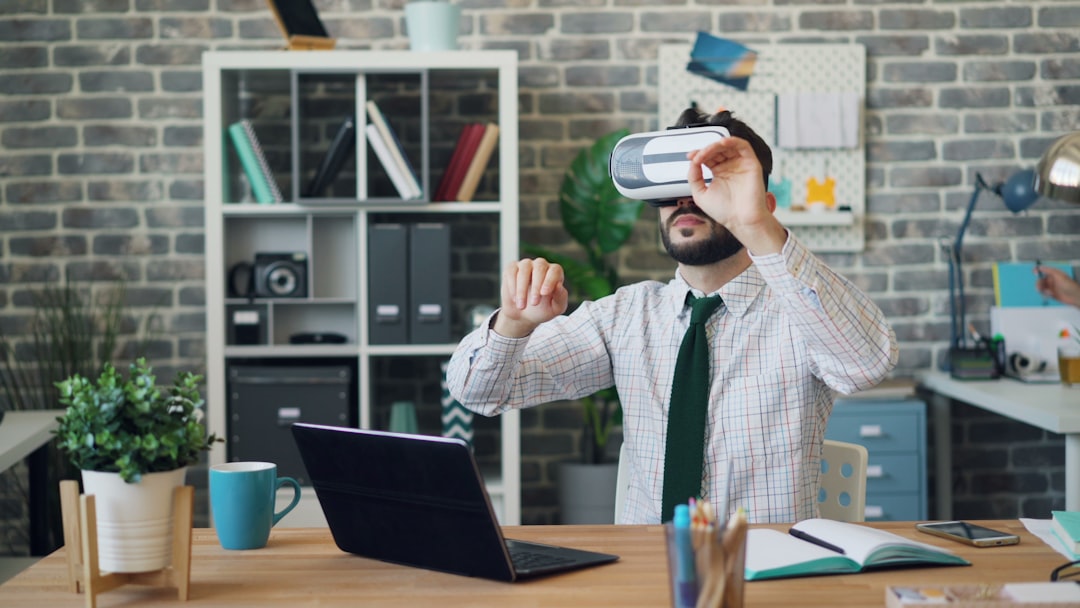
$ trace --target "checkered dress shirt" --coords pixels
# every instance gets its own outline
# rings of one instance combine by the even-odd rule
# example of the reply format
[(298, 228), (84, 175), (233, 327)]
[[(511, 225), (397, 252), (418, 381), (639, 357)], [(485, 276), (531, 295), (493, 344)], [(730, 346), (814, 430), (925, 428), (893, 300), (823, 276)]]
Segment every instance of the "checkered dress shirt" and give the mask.
[[(822, 442), (836, 393), (848, 394), (877, 385), (894, 368), (898, 356), (895, 335), (880, 309), (864, 294), (814, 256), (792, 234), (780, 254), (752, 256), (753, 265), (718, 291), (726, 305), (706, 323), (711, 355), (710, 415), (707, 422), (703, 487), (705, 498), (719, 503), (727, 461), (732, 460), (731, 508), (744, 507), (751, 522), (790, 522), (816, 516)], [(669, 284), (650, 281), (634, 284), (541, 325), (529, 336), (518, 339), (502, 337), (485, 325), (465, 337), (453, 355), (447, 374), (451, 394), (466, 407), (487, 416), (553, 401), (576, 399), (615, 385), (621, 398), (630, 481), (622, 518), (623, 523), (660, 523), (667, 419), (674, 368), (680, 344), (689, 322), (690, 310), (684, 304), (689, 286), (678, 273)]]

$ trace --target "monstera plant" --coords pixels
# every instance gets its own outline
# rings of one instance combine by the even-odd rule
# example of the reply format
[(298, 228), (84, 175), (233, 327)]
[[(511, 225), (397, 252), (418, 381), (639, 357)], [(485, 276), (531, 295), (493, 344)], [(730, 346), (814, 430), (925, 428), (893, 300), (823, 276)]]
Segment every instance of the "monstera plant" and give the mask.
[[(629, 199), (620, 194), (610, 178), (608, 166), (611, 153), (616, 143), (630, 131), (623, 129), (606, 134), (576, 155), (564, 176), (559, 195), (562, 224), (567, 232), (582, 249), (584, 261), (578, 256), (564, 254), (533, 245), (524, 245), (526, 253), (544, 258), (563, 267), (571, 299), (577, 301), (598, 299), (612, 293), (620, 284), (615, 253), (630, 237), (643, 208), (643, 202)], [(600, 463), (606, 461), (606, 450), (611, 430), (622, 423), (622, 414), (618, 394), (613, 387), (581, 399), (584, 405), (585, 425), (583, 456), (590, 463)]]

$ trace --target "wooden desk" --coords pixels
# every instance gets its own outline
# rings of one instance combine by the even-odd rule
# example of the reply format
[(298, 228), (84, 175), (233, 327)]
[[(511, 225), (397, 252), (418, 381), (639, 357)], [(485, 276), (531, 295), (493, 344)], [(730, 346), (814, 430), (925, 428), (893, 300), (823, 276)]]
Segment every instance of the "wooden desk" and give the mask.
[(7, 411), (0, 423), (0, 472), (27, 458), (29, 487), (30, 555), (41, 555), (54, 548), (48, 545), (48, 533), (43, 515), (45, 511), (48, 476), (47, 454), (45, 446), (52, 438), (52, 431), (58, 427), (57, 417), (65, 410), (43, 410), (39, 411)]
[(1080, 510), (1080, 386), (1067, 387), (1061, 384), (1027, 383), (1009, 378), (994, 380), (955, 380), (948, 373), (934, 370), (921, 373), (918, 377), (919, 384), (933, 392), (930, 402), (935, 427), (936, 519), (952, 519), (952, 483), (951, 432), (941, 432), (941, 429), (950, 429), (950, 399), (961, 401), (982, 409), (1052, 432), (1065, 435), (1065, 497), (1067, 510)]
[[(522, 583), (510, 584), (434, 572), (370, 560), (338, 551), (326, 529), (273, 529), (267, 548), (250, 551), (221, 550), (212, 529), (195, 529), (190, 601), (179, 604), (172, 589), (128, 586), (98, 596), (98, 607), (139, 606), (197, 607), (406, 606), (472, 607), (573, 606), (647, 606), (653, 608), (668, 606), (669, 595), (662, 527), (658, 526), (507, 526), (506, 536), (620, 554), (620, 562)], [(747, 607), (882, 606), (886, 585), (1046, 581), (1052, 569), (1066, 561), (1015, 520), (982, 522), (992, 527), (1021, 535), (1023, 541), (1018, 546), (978, 549), (915, 532), (912, 522), (879, 522), (871, 525), (954, 550), (971, 560), (973, 567), (935, 567), (747, 583)], [(83, 597), (66, 591), (66, 565), (62, 548), (0, 587), (0, 606), (82, 606)]]

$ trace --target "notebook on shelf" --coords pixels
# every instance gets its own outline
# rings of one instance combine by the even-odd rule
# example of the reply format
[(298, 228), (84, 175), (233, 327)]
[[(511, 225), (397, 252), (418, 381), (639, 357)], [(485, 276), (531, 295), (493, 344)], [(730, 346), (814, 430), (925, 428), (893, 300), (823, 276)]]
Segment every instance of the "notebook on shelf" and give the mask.
[(504, 538), (470, 447), (459, 439), (297, 423), (292, 426), (293, 435), (334, 539), (341, 550), (373, 559), (445, 572), (512, 582), (616, 561), (619, 556)]

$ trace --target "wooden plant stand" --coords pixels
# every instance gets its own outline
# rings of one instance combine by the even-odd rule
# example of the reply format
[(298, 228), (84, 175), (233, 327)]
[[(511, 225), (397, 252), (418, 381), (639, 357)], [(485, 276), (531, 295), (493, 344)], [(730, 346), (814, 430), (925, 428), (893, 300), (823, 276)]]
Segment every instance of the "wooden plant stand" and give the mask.
[(128, 584), (142, 584), (177, 588), (178, 600), (185, 601), (189, 598), (194, 490), (190, 485), (175, 488), (173, 499), (173, 529), (171, 565), (156, 571), (133, 573), (103, 573), (99, 570), (95, 503), (93, 495), (80, 495), (78, 482), (73, 480), (60, 481), (60, 488), (63, 528), (69, 577), (69, 590), (75, 593), (85, 592), (86, 608), (95, 608), (97, 594)]

